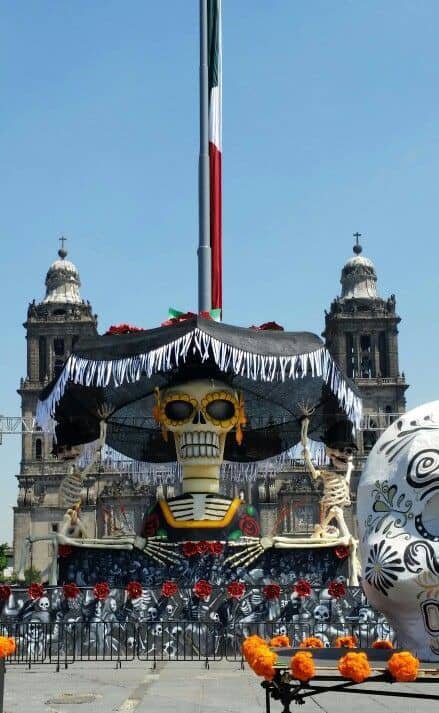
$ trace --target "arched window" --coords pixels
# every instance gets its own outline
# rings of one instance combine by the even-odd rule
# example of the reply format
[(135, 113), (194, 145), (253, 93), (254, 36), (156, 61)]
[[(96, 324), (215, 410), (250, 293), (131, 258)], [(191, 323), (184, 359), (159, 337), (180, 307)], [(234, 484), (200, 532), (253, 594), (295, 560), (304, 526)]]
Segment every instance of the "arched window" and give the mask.
[(38, 438), (37, 438), (35, 442), (35, 454), (36, 460), (41, 460), (42, 458), (42, 439)]

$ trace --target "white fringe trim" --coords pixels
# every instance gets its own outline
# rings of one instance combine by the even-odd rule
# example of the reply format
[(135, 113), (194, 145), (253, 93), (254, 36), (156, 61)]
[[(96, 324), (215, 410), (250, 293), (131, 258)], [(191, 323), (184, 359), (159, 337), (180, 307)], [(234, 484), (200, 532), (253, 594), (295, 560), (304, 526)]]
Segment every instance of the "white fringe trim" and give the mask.
[(349, 387), (340, 370), (324, 346), (306, 354), (290, 356), (268, 356), (245, 351), (226, 344), (197, 329), (157, 349), (131, 357), (105, 361), (85, 359), (71, 353), (52, 391), (46, 399), (38, 402), (36, 414), (37, 424), (46, 431), (69, 382), (86, 386), (105, 387), (112, 381), (114, 387), (139, 381), (143, 374), (150, 378), (153, 374), (167, 372), (185, 362), (190, 348), (199, 355), (203, 363), (212, 357), (214, 362), (223, 373), (230, 370), (236, 375), (243, 376), (254, 381), (283, 381), (300, 378), (310, 371), (312, 375), (323, 378), (336, 397), (341, 407), (353, 424), (355, 429), (359, 428), (362, 412), (361, 401)]

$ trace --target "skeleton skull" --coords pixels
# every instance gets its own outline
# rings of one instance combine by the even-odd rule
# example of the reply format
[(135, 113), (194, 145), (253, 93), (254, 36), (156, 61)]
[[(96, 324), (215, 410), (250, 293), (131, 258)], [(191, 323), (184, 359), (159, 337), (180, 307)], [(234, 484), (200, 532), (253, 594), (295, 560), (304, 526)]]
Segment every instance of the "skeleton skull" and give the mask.
[(316, 606), (313, 612), (313, 617), (316, 622), (321, 623), (325, 623), (329, 621), (330, 615), (329, 608), (325, 605), (321, 604)]
[(49, 597), (44, 596), (40, 598), (38, 602), (38, 606), (41, 611), (48, 611), (50, 607), (50, 602), (48, 598)]
[(160, 397), (161, 422), (165, 429), (173, 432), (178, 461), (185, 465), (203, 465), (220, 464), (223, 457), (226, 434), (238, 424), (239, 400), (235, 391), (221, 382), (210, 380), (195, 380), (167, 389)]
[(411, 651), (426, 661), (439, 661), (439, 400), (417, 408), (403, 415), (384, 432), (369, 455), (358, 489), (358, 513), (364, 590), (371, 604), (386, 615), (395, 631), (399, 645)]
[(157, 608), (151, 606), (147, 608), (146, 615), (146, 620), (149, 621), (153, 621), (157, 619), (158, 615), (158, 613)]

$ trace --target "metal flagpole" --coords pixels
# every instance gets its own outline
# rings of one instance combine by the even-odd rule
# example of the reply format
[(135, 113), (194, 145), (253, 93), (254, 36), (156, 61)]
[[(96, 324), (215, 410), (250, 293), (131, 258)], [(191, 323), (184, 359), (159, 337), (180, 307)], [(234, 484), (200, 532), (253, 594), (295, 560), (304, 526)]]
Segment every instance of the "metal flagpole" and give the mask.
[(200, 144), (198, 181), (199, 185), (199, 245), (197, 253), (198, 257), (198, 310), (210, 312), (211, 307), (211, 259), (210, 236), (210, 197), (209, 174), (209, 150), (208, 127), (208, 39), (207, 16), (207, 0), (200, 0)]

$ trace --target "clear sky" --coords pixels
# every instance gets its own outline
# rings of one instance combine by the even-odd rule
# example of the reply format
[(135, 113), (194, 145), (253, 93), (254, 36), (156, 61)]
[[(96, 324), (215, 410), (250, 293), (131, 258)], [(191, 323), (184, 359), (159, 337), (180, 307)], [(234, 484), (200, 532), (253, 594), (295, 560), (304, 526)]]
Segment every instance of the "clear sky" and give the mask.
[[(437, 397), (438, 307), (437, 293), (439, 252), (437, 234), (439, 143), (439, 2), (430, 0), (223, 0), (224, 321), (247, 326), (273, 320), (292, 330), (323, 331), (324, 311), (339, 291), (340, 268), (351, 253), (353, 231), (363, 232), (364, 253), (376, 262), (381, 295), (396, 294), (400, 316), (400, 363), (411, 385), (407, 395), (409, 407)], [(18, 384), (25, 371), (26, 338), (22, 326), (29, 300), (43, 298), (45, 272), (56, 255), (60, 234), (68, 236), (69, 257), (80, 269), (83, 295), (98, 313), (101, 332), (113, 323), (128, 322), (148, 328), (161, 324), (169, 306), (196, 310), (198, 99), (198, 0), (67, 0), (1, 0), (0, 55), (1, 254), (0, 293), (3, 324), (0, 355), (0, 414), (19, 415)], [(2, 485), (0, 540), (12, 540), (12, 515), (21, 442), (17, 436), (6, 436), (0, 449)]]

